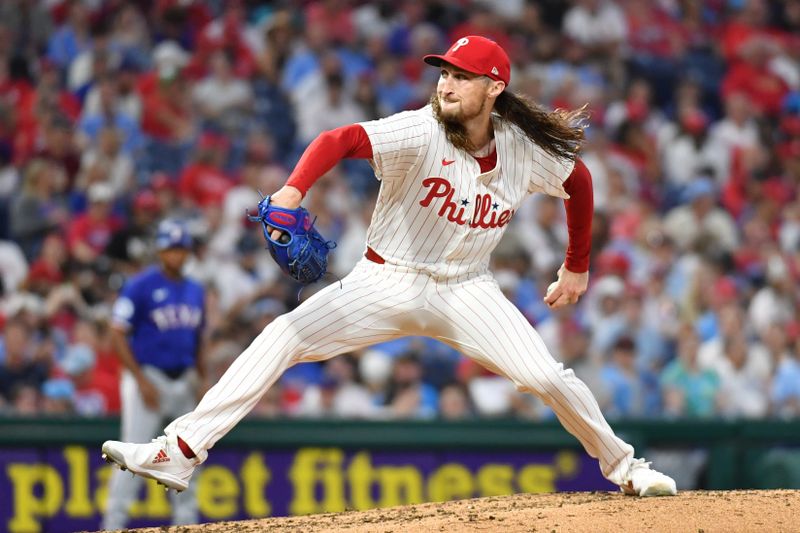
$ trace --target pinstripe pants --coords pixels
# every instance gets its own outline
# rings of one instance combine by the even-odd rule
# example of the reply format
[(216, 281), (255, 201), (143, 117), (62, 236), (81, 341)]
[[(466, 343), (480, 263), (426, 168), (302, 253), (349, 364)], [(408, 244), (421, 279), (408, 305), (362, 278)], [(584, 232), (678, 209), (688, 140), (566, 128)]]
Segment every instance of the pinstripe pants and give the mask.
[(234, 362), (193, 411), (176, 420), (165, 429), (168, 435), (177, 434), (194, 450), (200, 460), (205, 460), (209, 449), (238, 423), (256, 404), (265, 392), (289, 366), (301, 362), (318, 361), (374, 344), (410, 335), (432, 337), (453, 347), (487, 368), (510, 379), (518, 389), (535, 394), (551, 407), (564, 427), (579, 440), (590, 455), (598, 460), (604, 476), (614, 483), (622, 484), (633, 456), (633, 448), (616, 436), (604, 418), (595, 399), (584, 383), (551, 356), (537, 332), (512, 303), (507, 300), (490, 273), (470, 274), (457, 279), (438, 280), (428, 274), (362, 259), (348, 276), (318, 292), (293, 311), (277, 318), (264, 329)]

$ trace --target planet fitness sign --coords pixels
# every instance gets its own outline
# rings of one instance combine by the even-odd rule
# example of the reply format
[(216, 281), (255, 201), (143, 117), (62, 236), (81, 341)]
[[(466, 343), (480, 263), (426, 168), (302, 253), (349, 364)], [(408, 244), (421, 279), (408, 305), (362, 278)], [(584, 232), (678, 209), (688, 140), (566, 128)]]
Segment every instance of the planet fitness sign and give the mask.
[[(264, 452), (238, 449), (217, 449), (194, 475), (202, 521), (234, 520), (263, 517), (331, 512), (517, 493), (615, 489), (601, 474), (596, 461), (582, 453), (567, 451), (547, 453), (497, 453), (432, 451), (386, 452), (346, 450), (339, 448), (302, 448), (294, 450)], [(107, 486), (113, 467), (100, 460), (100, 450), (81, 445), (39, 449), (0, 449), (0, 530), (12, 533), (67, 532), (98, 529), (107, 496)], [(130, 528), (169, 524), (171, 511), (167, 493), (153, 482), (147, 481), (131, 510)]]

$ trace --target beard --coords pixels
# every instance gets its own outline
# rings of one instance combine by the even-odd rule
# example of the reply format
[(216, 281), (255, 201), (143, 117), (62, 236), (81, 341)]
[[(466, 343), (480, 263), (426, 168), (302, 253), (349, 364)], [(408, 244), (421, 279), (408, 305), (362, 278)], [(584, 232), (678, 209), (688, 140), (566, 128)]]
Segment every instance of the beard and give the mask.
[(429, 102), (434, 112), (434, 116), (443, 128), (448, 141), (458, 149), (468, 152), (473, 152), (477, 149), (469, 139), (464, 123), (468, 119), (472, 118), (482, 113), (486, 102), (482, 101), (480, 109), (475, 113), (470, 116), (466, 116), (461, 110), (453, 116), (448, 116), (444, 115), (437, 95), (434, 91)]

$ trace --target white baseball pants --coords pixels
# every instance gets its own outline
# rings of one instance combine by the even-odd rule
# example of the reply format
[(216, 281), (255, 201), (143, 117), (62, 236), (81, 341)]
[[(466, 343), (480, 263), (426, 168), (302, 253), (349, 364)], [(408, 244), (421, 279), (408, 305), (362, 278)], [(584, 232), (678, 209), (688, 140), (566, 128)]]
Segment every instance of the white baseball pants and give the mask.
[(507, 300), (489, 273), (467, 275), (456, 279), (438, 280), (427, 274), (386, 264), (380, 265), (363, 258), (348, 276), (318, 292), (294, 310), (277, 318), (262, 331), (209, 391), (193, 411), (176, 420), (164, 430), (168, 435), (177, 434), (193, 449), (201, 461), (206, 459), (208, 450), (240, 421), (287, 368), (299, 362), (324, 360), (340, 354), (404, 336), (428, 336), (446, 343), (491, 370), (512, 380), (518, 389), (535, 394), (551, 407), (565, 428), (579, 440), (591, 456), (598, 459), (604, 476), (614, 483), (623, 484), (634, 449), (616, 436), (604, 418), (595, 399), (584, 383), (551, 356), (536, 331), (512, 303)]
[[(143, 371), (159, 392), (160, 402), (158, 411), (150, 410), (145, 404), (135, 380), (129, 371), (123, 372), (120, 385), (121, 405), (121, 439), (125, 442), (147, 442), (159, 435), (164, 421), (186, 413), (192, 410), (196, 404), (196, 393), (198, 380), (196, 371), (190, 370), (179, 378), (173, 380), (154, 367), (144, 366)], [(109, 486), (107, 505), (103, 520), (103, 528), (107, 530), (125, 529), (128, 519), (129, 509), (142, 485), (143, 478), (114, 468)], [(197, 524), (199, 517), (196, 496), (195, 484), (190, 484), (188, 489), (180, 494), (170, 491), (173, 525)]]

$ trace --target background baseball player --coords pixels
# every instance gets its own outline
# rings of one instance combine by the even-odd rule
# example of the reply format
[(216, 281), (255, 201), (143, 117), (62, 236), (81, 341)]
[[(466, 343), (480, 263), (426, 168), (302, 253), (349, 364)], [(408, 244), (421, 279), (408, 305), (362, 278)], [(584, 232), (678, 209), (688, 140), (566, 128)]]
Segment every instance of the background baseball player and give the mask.
[[(209, 449), (256, 404), (267, 389), (288, 367), (300, 362), (321, 360), (377, 343), (409, 335), (425, 335), (446, 343), (542, 399), (598, 462), (604, 475), (627, 492), (644, 496), (676, 494), (675, 482), (634, 457), (633, 448), (615, 435), (586, 386), (552, 357), (535, 330), (514, 305), (505, 298), (488, 269), (490, 255), (522, 200), (531, 193), (542, 192), (565, 199), (570, 240), (566, 259), (544, 301), (556, 307), (575, 303), (587, 288), (592, 206), (591, 176), (576, 155), (583, 137), (579, 112), (546, 112), (505, 90), (510, 78), (510, 63), (504, 50), (494, 42), (476, 35), (459, 39), (444, 55), (425, 56), (425, 61), (441, 68), (441, 76), (429, 107), (323, 133), (307, 149), (286, 185), (267, 201), (280, 208), (296, 208), (313, 182), (344, 157), (368, 158), (382, 184), (369, 230), (365, 256), (340, 283), (334, 283), (268, 325), (205, 396), (194, 411), (173, 421), (158, 440), (147, 445), (106, 441), (102, 448), (108, 460), (181, 491), (187, 487), (195, 466), (205, 461)], [(153, 463), (154, 458), (167, 456), (172, 461)], [(270, 236), (277, 240), (281, 231), (274, 229)]]
[[(190, 253), (192, 239), (186, 227), (179, 221), (168, 219), (159, 224), (155, 242), (160, 265), (150, 267), (127, 281), (113, 307), (113, 336), (116, 350), (125, 368), (120, 385), (121, 405), (121, 434), (123, 440), (138, 441), (150, 440), (158, 434), (165, 420), (188, 412), (195, 406), (202, 367), (200, 358), (204, 320), (204, 288), (195, 281), (183, 277), (182, 268)], [(105, 529), (123, 529), (128, 519), (128, 509), (141, 485), (142, 479), (116, 470), (110, 484), (108, 501), (103, 523)], [(198, 517), (196, 499), (192, 490), (180, 495), (172, 494), (173, 524), (195, 523)], [(152, 461), (167, 461), (163, 456)]]

